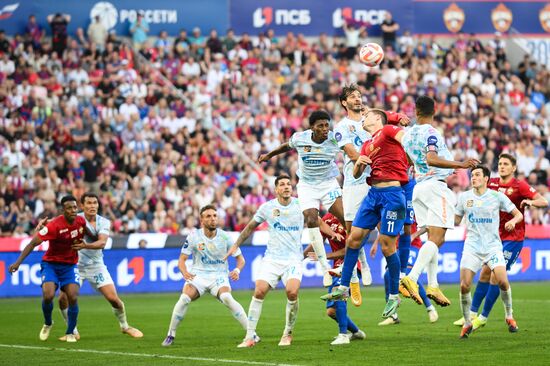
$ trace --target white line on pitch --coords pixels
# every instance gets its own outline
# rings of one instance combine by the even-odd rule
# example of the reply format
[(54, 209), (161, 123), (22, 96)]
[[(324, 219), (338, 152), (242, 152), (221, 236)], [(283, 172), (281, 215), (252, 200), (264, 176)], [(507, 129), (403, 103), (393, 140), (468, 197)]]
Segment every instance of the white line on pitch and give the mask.
[(273, 366), (297, 366), (299, 365), (272, 363), (267, 362), (224, 359), (184, 356), (177, 356), (157, 354), (135, 353), (129, 352), (106, 351), (87, 349), (75, 349), (52, 347), (29, 346), (23, 345), (0, 344), (0, 347), (7, 348), (18, 349), (41, 350), (48, 350), (68, 352), (85, 353), (111, 355), (126, 356), (145, 357), (166, 359), (179, 360), (188, 360), (210, 362), (232, 363), (252, 365)]

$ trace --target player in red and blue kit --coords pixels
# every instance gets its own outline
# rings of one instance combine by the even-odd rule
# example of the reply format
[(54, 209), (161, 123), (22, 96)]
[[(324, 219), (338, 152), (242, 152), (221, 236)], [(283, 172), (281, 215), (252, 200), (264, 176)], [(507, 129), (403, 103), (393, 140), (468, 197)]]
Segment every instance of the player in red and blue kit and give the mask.
[(53, 302), (57, 288), (61, 288), (66, 294), (69, 302), (68, 313), (68, 324), (66, 332), (66, 342), (77, 342), (73, 332), (77, 324), (78, 312), (78, 306), (77, 299), (80, 288), (78, 266), (78, 252), (72, 247), (81, 245), (86, 229), (86, 220), (82, 217), (77, 215), (78, 209), (76, 197), (66, 195), (61, 201), (63, 214), (55, 218), (42, 227), (23, 250), (16, 262), (9, 266), (9, 272), (13, 273), (17, 271), (20, 265), (33, 250), (37, 246), (44, 241), (49, 241), (49, 247), (42, 259), (41, 266), (42, 290), (43, 295), (42, 308), (45, 321), (39, 336), (40, 340), (44, 341), (48, 339), (51, 328), (53, 324), (52, 320)]
[[(362, 340), (366, 338), (365, 333), (361, 330), (356, 325), (347, 314), (347, 301), (343, 300), (330, 300), (326, 302), (327, 315), (338, 323), (339, 333), (330, 345), (348, 344), (353, 340)], [(334, 215), (328, 213), (322, 217), (322, 220), (330, 230), (328, 233), (321, 225), (322, 234), (324, 239), (328, 239), (331, 249), (331, 253), (327, 254), (327, 259), (333, 260), (333, 269), (342, 265), (345, 252), (346, 236), (346, 229)], [(333, 288), (340, 285), (340, 278), (333, 275), (333, 281), (331, 286), (329, 286), (328, 290), (329, 294)], [(308, 246), (306, 253), (311, 249)]]
[(364, 143), (360, 156), (355, 164), (353, 175), (359, 177), (368, 164), (371, 168), (371, 174), (366, 182), (372, 187), (363, 201), (353, 222), (351, 231), (346, 243), (347, 248), (342, 271), (341, 285), (329, 294), (322, 296), (322, 300), (340, 299), (346, 297), (352, 272), (357, 260), (359, 250), (365, 237), (380, 223), (380, 242), (387, 264), (390, 280), (390, 294), (382, 315), (385, 319), (391, 316), (397, 311), (399, 303), (398, 289), (399, 285), (400, 263), (399, 257), (396, 251), (396, 240), (404, 225), (406, 210), (406, 204), (402, 186), (408, 183), (408, 160), (401, 143), (404, 132), (400, 127), (387, 125), (387, 115), (383, 110), (372, 109), (367, 112), (363, 124), (363, 128), (372, 135), (372, 139)]
[[(530, 206), (542, 208), (548, 206), (548, 201), (539, 193), (526, 182), (513, 177), (516, 171), (516, 158), (509, 154), (504, 153), (499, 156), (498, 167), (499, 177), (491, 178), (488, 184), (488, 188), (504, 193), (514, 204), (523, 215), (525, 206)], [(486, 265), (482, 269), (472, 302), (471, 311), (474, 318), (472, 322), (473, 330), (486, 325), (488, 316), (499, 296), (500, 292), (499, 288), (491, 272)], [(510, 270), (511, 266), (515, 263), (522, 249), (525, 236), (525, 223), (523, 220), (517, 224), (513, 231), (506, 231), (504, 225), (514, 216), (501, 210), (499, 233), (502, 241), (504, 257), (506, 262), (506, 271)], [(479, 309), (484, 298), (485, 300), (483, 311), (479, 316), (475, 317)], [(518, 331), (516, 324), (509, 325), (510, 332)], [(453, 324), (462, 326), (464, 322), (463, 317)]]

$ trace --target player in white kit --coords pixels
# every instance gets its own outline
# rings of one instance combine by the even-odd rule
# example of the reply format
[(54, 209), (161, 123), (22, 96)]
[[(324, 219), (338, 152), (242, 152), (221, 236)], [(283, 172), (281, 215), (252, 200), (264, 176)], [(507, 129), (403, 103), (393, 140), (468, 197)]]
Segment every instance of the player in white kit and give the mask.
[[(200, 215), (201, 229), (196, 230), (187, 237), (182, 248), (178, 266), (186, 282), (181, 295), (173, 310), (168, 333), (161, 346), (171, 346), (175, 339), (177, 328), (187, 312), (190, 303), (207, 292), (216, 297), (230, 310), (232, 315), (240, 324), (243, 329), (247, 330), (247, 316), (242, 306), (232, 297), (229, 278), (235, 281), (239, 279), (240, 273), (245, 264), (244, 257), (239, 249), (233, 255), (236, 259), (236, 267), (230, 273), (225, 255), (233, 244), (228, 234), (224, 231), (218, 228), (218, 218), (215, 206), (208, 205), (200, 208)], [(187, 268), (186, 261), (192, 254), (193, 260), (192, 269)]]
[(333, 132), (330, 128), (330, 116), (327, 112), (320, 110), (312, 112), (309, 118), (310, 129), (294, 133), (289, 141), (268, 153), (261, 155), (258, 160), (261, 164), (280, 154), (288, 152), (294, 148), (298, 154), (298, 170), (297, 174), (300, 179), (297, 185), (298, 201), (305, 218), (307, 229), (311, 243), (322, 267), (324, 272), (323, 284), (327, 287), (332, 284), (332, 277), (329, 272), (331, 267), (327, 260), (322, 236), (319, 227), (319, 208), (321, 204), (341, 222), (345, 222), (342, 201), (342, 191), (336, 177), (340, 176), (336, 162), (336, 158), (340, 151)]
[(413, 192), (413, 207), (419, 228), (427, 227), (428, 239), (419, 251), (415, 264), (409, 274), (401, 279), (402, 284), (410, 294), (411, 298), (419, 304), (424, 304), (418, 292), (418, 278), (426, 267), (428, 277), (427, 296), (441, 306), (449, 306), (450, 302), (441, 291), (437, 280), (438, 258), (439, 247), (443, 245), (447, 229), (454, 229), (454, 214), (455, 200), (453, 194), (446, 184), (446, 178), (454, 173), (454, 169), (475, 167), (480, 161), (474, 159), (469, 159), (463, 162), (455, 162), (441, 135), (432, 125), (435, 112), (435, 101), (427, 96), (421, 96), (416, 101), (416, 112), (417, 124), (408, 129), (402, 139), (402, 144), (415, 169), (417, 182)]
[(504, 211), (513, 215), (512, 219), (505, 224), (505, 230), (510, 231), (514, 230), (516, 224), (523, 220), (523, 216), (509, 198), (501, 192), (488, 189), (487, 185), (490, 177), (490, 170), (484, 166), (476, 166), (472, 171), (471, 182), (473, 189), (465, 192), (460, 196), (456, 209), (455, 224), (459, 224), (464, 216), (467, 232), (460, 264), (460, 299), (463, 316), (465, 320), (461, 333), (461, 338), (467, 338), (473, 329), (470, 312), (471, 300), (470, 288), (474, 276), (483, 266), (487, 266), (493, 272), (500, 290), (505, 309), (505, 320), (508, 325), (517, 331), (517, 325), (513, 317), (512, 302), (512, 292), (508, 281), (502, 244), (499, 233), (500, 211)]
[(278, 346), (290, 346), (292, 341), (292, 334), (298, 311), (298, 293), (302, 278), (302, 269), (303, 251), (301, 240), (304, 224), (304, 218), (297, 199), (292, 196), (292, 187), (290, 177), (286, 175), (279, 175), (275, 181), (275, 190), (276, 198), (262, 204), (229, 251), (226, 256), (231, 255), (237, 251), (242, 243), (247, 240), (257, 227), (264, 222), (268, 223), (269, 238), (265, 254), (260, 265), (260, 272), (257, 278), (254, 294), (248, 310), (248, 328), (244, 339), (238, 348), (252, 347), (256, 344), (255, 337), (257, 324), (260, 318), (264, 299), (269, 290), (276, 288), (277, 284), (282, 281), (285, 287), (287, 296), (285, 329)]
[[(124, 302), (118, 296), (114, 283), (108, 270), (103, 261), (103, 249), (107, 242), (110, 233), (111, 223), (108, 219), (102, 216), (98, 215), (99, 205), (99, 199), (97, 195), (93, 193), (88, 192), (83, 194), (80, 200), (83, 211), (79, 215), (84, 217), (86, 221), (87, 231), (96, 237), (90, 237), (86, 235), (82, 244), (78, 252), (79, 257), (78, 264), (81, 286), (84, 280), (87, 280), (94, 289), (100, 292), (111, 305), (113, 313), (119, 322), (119, 325), (122, 332), (135, 338), (139, 338), (143, 337), (143, 333), (139, 330), (128, 325)], [(68, 320), (68, 301), (65, 293), (61, 291), (59, 298), (59, 305), (61, 313), (66, 323)], [(76, 327), (74, 333), (77, 339), (81, 338)], [(67, 336), (63, 336), (59, 340), (65, 340)]]

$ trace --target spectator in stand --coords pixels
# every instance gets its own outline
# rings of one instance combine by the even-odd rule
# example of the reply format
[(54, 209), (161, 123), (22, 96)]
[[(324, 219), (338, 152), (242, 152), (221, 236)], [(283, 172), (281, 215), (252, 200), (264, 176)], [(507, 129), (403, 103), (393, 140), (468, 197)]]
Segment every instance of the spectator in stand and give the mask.
[(87, 35), (90, 41), (95, 44), (99, 52), (103, 52), (105, 48), (105, 45), (108, 35), (107, 29), (101, 21), (100, 15), (96, 15), (93, 22), (89, 24), (87, 31)]
[(136, 21), (132, 22), (129, 29), (132, 36), (133, 45), (135, 50), (139, 51), (144, 43), (147, 39), (147, 35), (149, 31), (149, 26), (148, 22), (144, 18), (144, 12), (140, 10), (137, 14)]
[(32, 41), (33, 47), (36, 50), (40, 50), (42, 46), (42, 40), (45, 33), (44, 29), (37, 23), (35, 15), (30, 15), (26, 26), (25, 31), (30, 37)]
[(393, 20), (392, 12), (386, 11), (385, 14), (385, 18), (381, 25), (383, 45), (384, 49), (387, 49), (387, 47), (391, 47), (394, 51), (398, 51), (397, 44), (397, 32), (400, 27), (398, 23)]
[(346, 45), (345, 58), (349, 60), (355, 58), (359, 44), (359, 39), (362, 32), (366, 30), (366, 26), (363, 24), (355, 22), (353, 19), (345, 19), (343, 24), (343, 28), (345, 35), (346, 41)]
[(49, 15), (47, 18), (48, 23), (50, 24), (52, 35), (52, 49), (59, 55), (63, 55), (64, 52), (67, 46), (68, 32), (67, 28), (72, 16), (67, 14), (57, 13), (54, 15)]

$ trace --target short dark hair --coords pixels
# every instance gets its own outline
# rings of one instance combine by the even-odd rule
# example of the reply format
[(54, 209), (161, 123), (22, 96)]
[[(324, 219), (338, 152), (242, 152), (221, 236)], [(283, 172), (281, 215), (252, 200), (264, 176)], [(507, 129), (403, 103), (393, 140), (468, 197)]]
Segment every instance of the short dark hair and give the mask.
[(66, 195), (68, 196), (64, 196), (61, 200), (61, 204), (63, 207), (65, 203), (68, 202), (75, 201), (73, 202), (78, 202), (76, 198), (72, 195)]
[(286, 179), (291, 180), (290, 176), (286, 174), (283, 173), (276, 177), (275, 182), (275, 186), (278, 186), (278, 183), (282, 180)]
[(491, 171), (490, 170), (487, 166), (483, 165), (478, 165), (471, 169), (472, 173), (474, 170), (478, 170), (478, 169), (482, 170), (483, 176), (486, 177), (490, 178)]
[(80, 201), (80, 203), (83, 204), (85, 203), (86, 198), (95, 198), (98, 202), (99, 204), (99, 199), (98, 195), (92, 192), (86, 192), (81, 196)]
[(435, 113), (435, 100), (427, 96), (423, 95), (424, 96), (417, 97), (415, 105), (416, 109), (416, 113), (420, 116), (426, 117), (430, 117), (434, 115)]
[(312, 112), (309, 117), (309, 122), (311, 128), (318, 120), (330, 120), (331, 119), (329, 113), (323, 110), (318, 110), (313, 112)]
[(384, 125), (387, 124), (387, 116), (386, 112), (380, 109), (373, 108), (368, 110), (368, 113), (374, 113), (380, 115), (382, 119), (382, 122)]
[(217, 211), (215, 206), (211, 204), (204, 206), (200, 209), (199, 213), (201, 217), (203, 213), (208, 210), (212, 210)]
[(360, 92), (359, 87), (355, 84), (351, 84), (351, 85), (343, 87), (341, 92), (339, 96), (339, 100), (342, 107), (347, 111), (347, 108), (341, 103), (346, 100), (348, 96), (352, 94), (353, 92), (358, 91)]
[(511, 162), (513, 166), (515, 166), (517, 165), (517, 161), (515, 157), (512, 155), (507, 153), (503, 153), (499, 155), (499, 160), (504, 158), (507, 159)]

